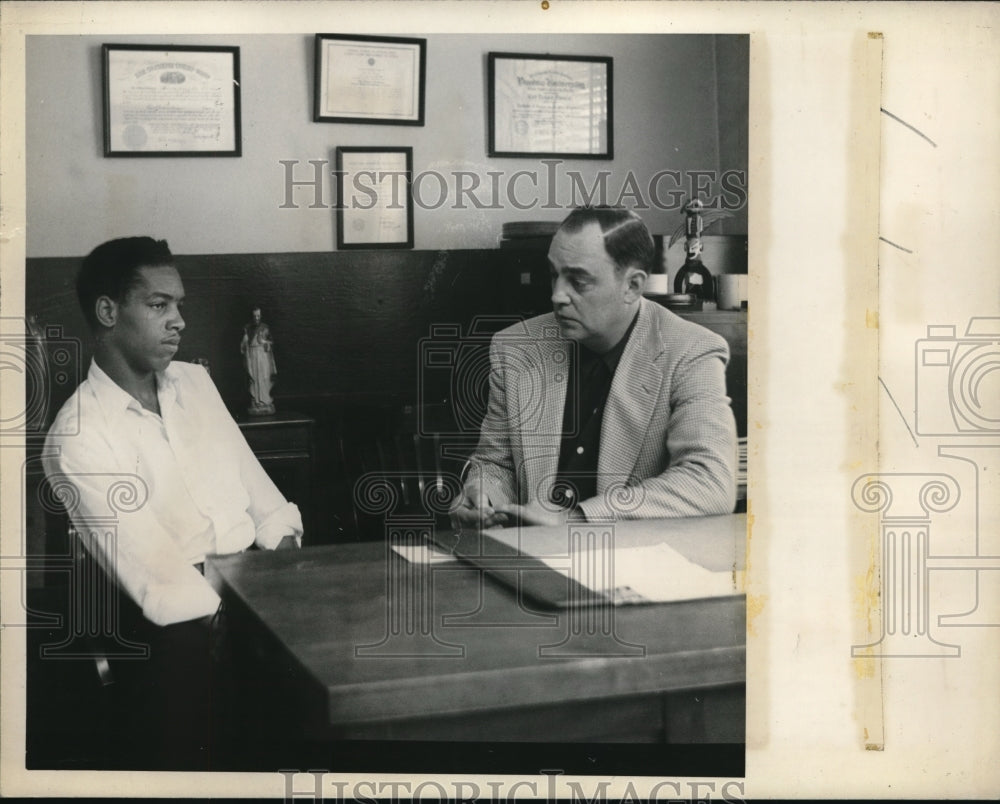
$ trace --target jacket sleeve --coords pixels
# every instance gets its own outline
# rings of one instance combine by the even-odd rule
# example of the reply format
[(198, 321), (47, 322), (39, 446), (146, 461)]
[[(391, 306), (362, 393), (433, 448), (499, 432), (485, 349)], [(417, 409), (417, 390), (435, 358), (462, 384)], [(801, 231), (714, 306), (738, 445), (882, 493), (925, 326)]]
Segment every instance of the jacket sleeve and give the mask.
[(691, 343), (684, 355), (677, 361), (670, 382), (668, 423), (663, 447), (668, 457), (668, 467), (657, 475), (644, 479), (629, 489), (611, 488), (606, 493), (584, 501), (580, 507), (588, 520), (607, 518), (629, 519), (683, 517), (731, 513), (736, 505), (737, 440), (735, 422), (725, 384), (725, 367), (728, 360), (728, 345), (721, 337), (711, 334), (711, 338), (699, 338)]
[[(479, 441), (476, 449), (470, 457), (464, 487), (481, 486), (493, 505), (518, 502), (517, 486), (511, 442), (510, 423), (513, 418), (507, 407), (506, 381), (501, 342), (495, 336), (491, 342), (489, 351), (490, 365), (488, 407), (481, 426)], [(455, 404), (463, 404), (463, 400), (457, 400)]]

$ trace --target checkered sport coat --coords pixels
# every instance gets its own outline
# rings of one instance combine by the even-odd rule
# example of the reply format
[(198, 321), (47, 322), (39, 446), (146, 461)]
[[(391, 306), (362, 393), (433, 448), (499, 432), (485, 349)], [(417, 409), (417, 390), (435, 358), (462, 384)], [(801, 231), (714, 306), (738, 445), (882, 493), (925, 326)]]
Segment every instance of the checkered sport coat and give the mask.
[[(736, 498), (736, 428), (724, 379), (729, 347), (723, 338), (643, 298), (635, 327), (615, 373), (603, 416), (598, 463), (597, 495), (579, 504), (588, 520), (698, 516), (732, 512)], [(500, 331), (491, 341), (489, 401), (476, 451), (471, 458), (467, 484), (482, 484), (492, 504), (547, 502), (557, 472), (570, 351), (576, 344), (563, 338), (551, 312)]]

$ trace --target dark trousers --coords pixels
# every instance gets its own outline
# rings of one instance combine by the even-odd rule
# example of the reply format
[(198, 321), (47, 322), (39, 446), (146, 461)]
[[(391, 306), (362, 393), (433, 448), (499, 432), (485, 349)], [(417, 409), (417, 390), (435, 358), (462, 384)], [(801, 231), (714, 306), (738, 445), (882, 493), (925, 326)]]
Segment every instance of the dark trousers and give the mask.
[(154, 626), (131, 601), (123, 600), (120, 633), (130, 642), (149, 645), (149, 658), (110, 660), (113, 682), (109, 690), (113, 708), (111, 745), (116, 761), (126, 768), (157, 770), (209, 770), (217, 757), (216, 722), (220, 713), (217, 701), (221, 687), (220, 669), (223, 664), (215, 647), (211, 617), (165, 626)]

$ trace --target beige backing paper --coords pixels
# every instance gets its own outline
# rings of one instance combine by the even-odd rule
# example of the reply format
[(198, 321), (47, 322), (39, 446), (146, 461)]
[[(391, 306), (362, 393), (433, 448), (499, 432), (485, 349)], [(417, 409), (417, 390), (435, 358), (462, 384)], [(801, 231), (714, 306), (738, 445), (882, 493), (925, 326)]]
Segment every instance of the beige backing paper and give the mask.
[[(990, 552), (990, 511), (997, 509), (996, 421), (971, 432), (921, 434), (956, 403), (948, 386), (922, 357), (928, 324), (956, 327), (937, 347), (954, 356), (981, 343), (965, 333), (972, 318), (1000, 317), (1000, 6), (994, 3), (583, 3), (552, 0), (542, 3), (19, 3), (3, 2), (0, 39), (2, 192), (0, 316), (23, 316), (25, 239), (24, 36), (32, 34), (309, 33), (332, 31), (409, 35), (487, 31), (751, 33), (750, 200), (750, 529), (748, 551), (748, 718), (746, 779), (712, 787), (713, 798), (944, 797), (995, 798), (1000, 792), (1000, 574)], [(2, 794), (7, 795), (100, 795), (283, 796), (286, 779), (279, 774), (138, 774), (26, 772), (23, 768), (24, 666), (20, 575), (8, 561), (2, 579)], [(900, 641), (898, 606), (916, 605), (914, 595), (884, 582), (901, 566), (885, 564), (887, 551), (899, 556), (902, 542), (883, 543), (903, 509), (883, 505), (885, 489), (918, 520), (908, 539), (930, 530), (929, 554), (907, 553), (930, 581), (922, 601), (929, 631)], [(1, 556), (18, 556), (22, 529), (19, 499), (22, 451), (5, 445), (0, 454)], [(614, 778), (602, 790), (607, 800), (648, 793), (659, 780)], [(23, 408), (23, 380), (8, 371), (0, 387), (4, 415)], [(654, 792), (661, 798), (708, 794), (679, 780)], [(546, 779), (538, 776), (517, 788), (519, 795), (546, 795)], [(918, 395), (940, 385), (940, 411)], [(924, 493), (921, 486), (942, 474), (953, 480)], [(984, 392), (997, 391), (996, 369), (982, 381)], [(588, 798), (601, 778), (579, 779)], [(572, 793), (564, 776), (555, 788), (563, 797)], [(506, 792), (516, 780), (494, 777)]]

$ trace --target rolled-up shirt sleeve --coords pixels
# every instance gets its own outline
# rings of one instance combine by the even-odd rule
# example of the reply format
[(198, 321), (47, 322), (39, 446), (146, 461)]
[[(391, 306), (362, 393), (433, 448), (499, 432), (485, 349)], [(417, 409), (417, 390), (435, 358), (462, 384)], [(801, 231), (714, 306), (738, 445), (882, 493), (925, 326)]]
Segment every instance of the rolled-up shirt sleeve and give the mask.
[(301, 514), (296, 504), (286, 500), (251, 451), (241, 433), (236, 433), (242, 444), (241, 475), (249, 495), (250, 503), (248, 512), (255, 523), (255, 544), (262, 549), (275, 549), (285, 536), (294, 536), (297, 543), (301, 546), (301, 539), (304, 531)]
[(210, 399), (213, 406), (217, 427), (227, 434), (227, 440), (238, 462), (241, 482), (249, 498), (247, 512), (253, 521), (255, 529), (254, 544), (263, 549), (275, 549), (285, 536), (293, 536), (300, 547), (304, 530), (301, 514), (296, 504), (287, 500), (263, 468), (249, 446), (243, 434), (223, 403), (214, 384), (206, 373), (199, 381), (206, 399)]

